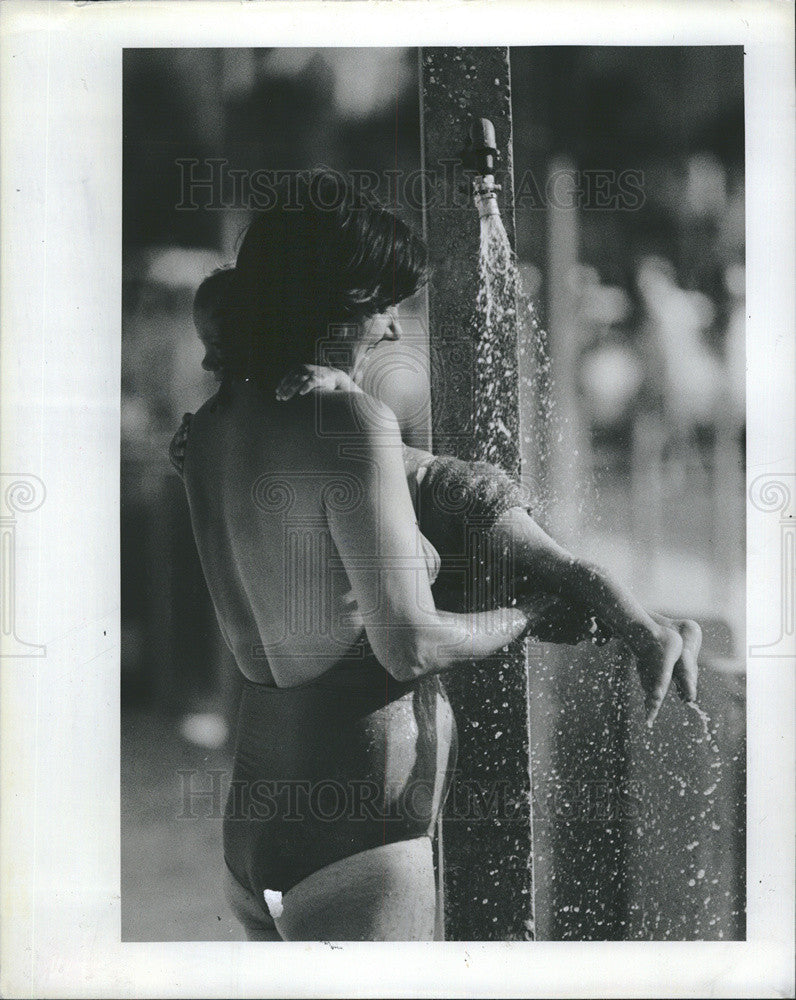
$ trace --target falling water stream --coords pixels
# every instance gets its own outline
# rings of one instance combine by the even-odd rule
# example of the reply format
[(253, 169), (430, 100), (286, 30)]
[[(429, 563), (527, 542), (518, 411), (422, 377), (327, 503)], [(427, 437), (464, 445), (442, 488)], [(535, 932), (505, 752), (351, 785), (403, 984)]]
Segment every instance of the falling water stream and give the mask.
[(480, 221), (479, 283), (476, 303), (476, 388), (475, 437), (483, 451), (477, 456), (480, 460), (499, 463), (502, 443), (518, 433), (518, 428), (509, 428), (493, 403), (506, 380), (513, 377), (515, 369), (514, 359), (505, 349), (504, 341), (513, 335), (517, 327), (519, 295), (519, 276), (513, 251), (501, 217), (496, 213), (483, 215)]
[[(628, 742), (615, 752), (613, 766), (623, 766), (622, 756), (633, 759), (637, 768), (652, 777), (659, 794), (663, 781), (665, 802), (651, 789), (642, 789), (642, 809), (633, 827), (634, 890), (628, 903), (627, 920), (620, 921), (629, 938), (644, 939), (720, 938), (725, 935), (711, 901), (720, 891), (729, 896), (720, 872), (711, 867), (719, 852), (705, 845), (722, 827), (715, 799), (722, 780), (722, 761), (716, 730), (706, 712), (698, 706), (674, 707), (669, 699), (661, 714), (677, 711), (683, 722), (675, 740), (664, 736), (660, 725), (650, 731), (643, 725), (625, 722)], [(563, 438), (557, 425), (565, 417), (555, 412), (545, 331), (537, 319), (533, 304), (523, 295), (514, 253), (491, 191), (492, 210), (484, 211), (476, 196), (480, 217), (479, 283), (474, 320), (476, 327), (476, 389), (475, 438), (482, 452), (475, 457), (500, 464), (502, 444), (520, 432), (518, 427), (508, 426), (495, 402), (516, 376), (516, 360), (509, 350), (519, 328), (522, 351), (532, 350), (536, 366), (537, 446), (542, 449)], [(618, 642), (613, 642), (599, 653), (599, 675), (588, 680), (600, 683), (604, 730), (594, 738), (611, 741), (611, 728), (622, 732), (623, 722), (603, 699), (614, 698), (620, 717), (624, 711), (618, 703), (627, 692), (611, 680), (628, 661)], [(567, 685), (568, 693), (552, 711), (550, 721), (560, 736), (578, 715), (577, 698), (583, 684)], [(689, 934), (684, 934), (683, 919), (661, 904), (662, 892), (668, 900), (679, 894), (691, 912)], [(572, 902), (565, 909), (583, 912), (594, 937), (594, 926), (603, 923), (589, 907), (585, 891), (583, 905)], [(541, 776), (548, 788), (562, 781), (559, 773)], [(627, 837), (627, 829), (617, 822), (611, 834), (618, 840)], [(578, 939), (577, 918), (570, 920), (568, 937)], [(568, 873), (557, 870), (553, 877), (560, 882)], [(557, 498), (547, 495), (545, 506), (552, 507)], [(662, 859), (685, 859), (668, 867)], [(605, 743), (593, 750), (604, 753)], [(573, 900), (572, 885), (566, 897)]]

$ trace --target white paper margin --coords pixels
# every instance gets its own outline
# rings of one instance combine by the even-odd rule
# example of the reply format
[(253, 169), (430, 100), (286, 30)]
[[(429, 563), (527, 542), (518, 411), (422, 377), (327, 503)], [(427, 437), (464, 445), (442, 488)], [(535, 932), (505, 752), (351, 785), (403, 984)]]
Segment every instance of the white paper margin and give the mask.
[[(46, 646), (46, 656), (2, 659), (0, 710), (2, 729), (2, 939), (2, 995), (57, 997), (458, 996), (793, 996), (794, 669), (791, 659), (749, 659), (748, 941), (731, 943), (345, 944), (340, 951), (323, 944), (119, 943), (119, 400), (121, 277), (122, 48), (150, 46), (676, 44), (742, 44), (745, 48), (748, 326), (748, 476), (792, 476), (796, 469), (794, 394), (794, 123), (793, 4), (786, 2), (514, 2), (199, 2), (55, 3), (6, 1), (0, 6), (1, 222), (2, 471), (34, 475), (46, 486), (46, 500), (17, 537), (16, 619), (20, 636)], [(748, 642), (765, 643), (774, 629), (781, 590), (779, 535), (769, 515), (748, 506)]]

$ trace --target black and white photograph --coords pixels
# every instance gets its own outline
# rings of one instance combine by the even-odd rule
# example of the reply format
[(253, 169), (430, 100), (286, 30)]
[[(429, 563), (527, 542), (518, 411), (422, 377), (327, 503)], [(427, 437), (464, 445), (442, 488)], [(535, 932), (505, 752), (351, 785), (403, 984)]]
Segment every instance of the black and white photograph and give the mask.
[[(461, 3), (461, 30), (432, 2), (424, 29), (398, 30), (393, 4), (194, 3), (154, 3), (61, 5), (42, 18), (26, 2), (3, 20), (4, 73), (20, 96), (38, 59), (48, 70), (37, 112), (2, 135), (11, 166), (3, 186), (4, 406), (3, 616), (3, 961), (13, 956), (9, 995), (309, 995), (441, 995), (445, 987), (487, 995), (687, 996), (711, 981), (715, 996), (792, 995), (794, 582), (793, 303), (792, 80), (763, 101), (757, 79), (794, 62), (792, 42), (763, 66), (775, 27), (794, 16), (764, 2), (756, 23), (695, 3), (692, 29), (666, 33), (660, 4), (638, 28), (598, 26), (596, 2), (580, 31), (559, 14), (501, 29), (517, 5)], [(97, 109), (81, 140), (81, 89)], [(637, 967), (613, 947), (627, 941), (642, 949)], [(769, 156), (760, 138), (776, 131), (783, 143)], [(32, 252), (26, 260), (17, 241), (28, 223)]]
[(744, 398), (744, 121), (742, 49), (738, 48), (141, 49), (124, 51), (124, 300), (122, 346), (122, 932), (130, 941), (245, 936), (262, 940), (735, 940), (745, 937)]

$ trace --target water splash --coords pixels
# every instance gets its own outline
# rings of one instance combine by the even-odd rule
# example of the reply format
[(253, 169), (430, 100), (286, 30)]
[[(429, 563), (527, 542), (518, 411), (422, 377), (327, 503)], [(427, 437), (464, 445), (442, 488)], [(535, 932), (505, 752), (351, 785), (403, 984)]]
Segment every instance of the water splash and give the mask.
[[(605, 726), (589, 735), (591, 722), (575, 725), (588, 745), (579, 747), (597, 760), (607, 753), (605, 773), (622, 774), (630, 757), (654, 780), (658, 776), (657, 794), (644, 794), (644, 810), (638, 821), (633, 902), (617, 924), (628, 939), (681, 939), (688, 910), (692, 933), (703, 939), (723, 937), (720, 896), (730, 896), (717, 863), (722, 854), (714, 840), (723, 827), (717, 798), (722, 781), (722, 758), (711, 719), (699, 705), (689, 703), (683, 719), (683, 738), (668, 742), (640, 725), (627, 748), (618, 737), (625, 730), (628, 693), (618, 682), (625, 658), (607, 648), (595, 673), (581, 674), (558, 709), (545, 708), (553, 741), (580, 718), (585, 682), (590, 688), (585, 701), (603, 705), (598, 714)], [(532, 351), (533, 391), (533, 444), (542, 469), (549, 460), (548, 450), (561, 445), (566, 433), (566, 415), (557, 412), (547, 336), (531, 299), (524, 293), (514, 252), (499, 214), (485, 214), (480, 221), (479, 283), (474, 321), (476, 376), (475, 437), (481, 452), (474, 457), (496, 463), (510, 471), (510, 456), (519, 427), (511, 403), (518, 389), (516, 359), (518, 331), (520, 352)], [(608, 905), (598, 887), (574, 882), (567, 866), (549, 876), (562, 913), (567, 912), (565, 937), (599, 936)], [(576, 844), (569, 820), (557, 820), (557, 837), (581, 853), (620, 858), (625, 835), (620, 821), (604, 832), (613, 847), (600, 837)], [(563, 770), (550, 761), (542, 782), (555, 793), (570, 784), (572, 765), (568, 760)], [(546, 482), (536, 483), (539, 513), (552, 508), (557, 500)], [(678, 919), (671, 903), (671, 896), (681, 892), (684, 905)], [(556, 669), (547, 659), (545, 669)]]
[[(654, 938), (663, 940), (683, 938), (683, 929), (667, 910), (665, 901), (677, 885), (684, 914), (689, 913), (689, 937), (707, 940), (723, 937), (720, 914), (723, 908), (721, 896), (730, 896), (720, 862), (722, 854), (715, 839), (722, 829), (721, 804), (717, 797), (723, 780), (721, 751), (716, 739), (718, 729), (704, 710), (694, 703), (686, 703), (682, 723), (685, 733), (672, 742), (656, 737), (655, 732), (641, 729), (641, 752), (648, 758), (645, 770), (668, 778), (670, 793), (665, 799), (656, 802), (653, 790), (649, 797), (647, 822), (638, 830), (637, 877), (643, 888), (641, 896), (643, 903), (634, 907), (634, 924), (638, 937), (652, 939), (650, 916), (655, 915)], [(645, 865), (644, 856), (670, 859), (668, 865)]]
[[(551, 449), (562, 443), (568, 432), (568, 417), (557, 410), (555, 389), (547, 332), (539, 318), (535, 303), (523, 287), (517, 261), (501, 216), (495, 211), (481, 215), (477, 296), (474, 317), (475, 369), (475, 391), (474, 434), (477, 448), (476, 459), (492, 462), (511, 472), (511, 454), (520, 434), (519, 416), (513, 404), (520, 392), (518, 368), (532, 372), (525, 396), (532, 401), (528, 423), (533, 429), (533, 440), (526, 439), (524, 444), (533, 448), (538, 477), (529, 491), (534, 513), (543, 524), (557, 499), (546, 472), (549, 468)], [(579, 485), (583, 496), (579, 505), (584, 516), (586, 507), (585, 495), (592, 489), (594, 483), (584, 481)]]
[(514, 326), (516, 319), (516, 305), (519, 283), (515, 256), (501, 217), (491, 213), (480, 220), (479, 287), (477, 301), (477, 309), (482, 321), (483, 340), (487, 340), (507, 322)]
[(686, 707), (695, 713), (698, 717), (702, 725), (703, 736), (705, 741), (711, 748), (712, 752), (718, 754), (719, 749), (715, 741), (715, 737), (716, 731), (708, 714), (694, 701), (686, 702)]
[(513, 447), (520, 433), (517, 412), (510, 404), (516, 397), (517, 374), (516, 357), (516, 341), (519, 282), (515, 257), (501, 217), (497, 214), (488, 214), (480, 220), (479, 282), (475, 314), (476, 336), (475, 365), (476, 399), (474, 430), (480, 451), (478, 459), (505, 466), (505, 455)]

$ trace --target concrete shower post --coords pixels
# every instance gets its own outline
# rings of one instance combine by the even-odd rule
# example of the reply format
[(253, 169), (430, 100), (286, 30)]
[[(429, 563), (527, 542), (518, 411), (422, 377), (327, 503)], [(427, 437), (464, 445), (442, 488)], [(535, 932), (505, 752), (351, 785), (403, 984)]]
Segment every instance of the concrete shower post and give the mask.
[[(480, 405), (488, 405), (511, 434), (500, 439), (498, 463), (510, 474), (520, 474), (519, 358), (516, 328), (501, 330), (496, 347), (502, 362), (499, 392), (488, 395), (475, 370), (477, 332), (473, 322), (477, 294), (480, 226), (468, 183), (456, 167), (473, 118), (488, 117), (494, 124), (499, 152), (500, 212), (513, 247), (514, 241), (511, 92), (508, 49), (503, 47), (421, 49), (419, 59), (423, 167), (426, 179), (424, 225), (433, 273), (428, 295), (433, 451), (471, 460), (499, 442), (479, 439), (474, 417)], [(516, 643), (500, 656), (444, 678), (457, 719), (460, 743), (456, 779), (448, 800), (444, 822), (445, 937), (450, 940), (525, 940), (533, 938), (532, 823), (528, 712), (528, 673), (524, 644)]]

